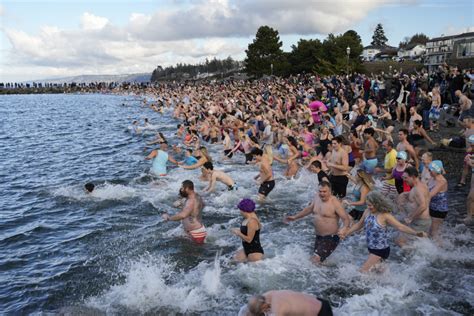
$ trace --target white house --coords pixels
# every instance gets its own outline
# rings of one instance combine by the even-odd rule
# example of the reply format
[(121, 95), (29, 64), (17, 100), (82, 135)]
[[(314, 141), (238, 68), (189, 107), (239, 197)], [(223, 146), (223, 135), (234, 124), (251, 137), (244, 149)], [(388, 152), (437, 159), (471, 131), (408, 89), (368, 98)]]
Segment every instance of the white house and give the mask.
[(368, 61), (372, 60), (374, 57), (376, 55), (382, 51), (383, 47), (373, 46), (374, 45), (370, 45), (365, 47), (364, 48), (361, 55), (361, 56), (363, 60)]
[(406, 47), (398, 50), (397, 55), (400, 58), (411, 59), (415, 59), (419, 57), (424, 54), (426, 50), (426, 46), (422, 44), (411, 44)]

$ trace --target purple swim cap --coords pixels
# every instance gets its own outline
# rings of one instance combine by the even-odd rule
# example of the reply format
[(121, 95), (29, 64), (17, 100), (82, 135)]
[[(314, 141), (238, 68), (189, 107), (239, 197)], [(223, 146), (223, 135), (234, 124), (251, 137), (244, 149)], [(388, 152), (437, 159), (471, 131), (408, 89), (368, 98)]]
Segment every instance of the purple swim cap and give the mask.
[(241, 200), (237, 206), (241, 211), (246, 212), (254, 212), (255, 210), (255, 206), (256, 206), (254, 201), (246, 198), (246, 199)]

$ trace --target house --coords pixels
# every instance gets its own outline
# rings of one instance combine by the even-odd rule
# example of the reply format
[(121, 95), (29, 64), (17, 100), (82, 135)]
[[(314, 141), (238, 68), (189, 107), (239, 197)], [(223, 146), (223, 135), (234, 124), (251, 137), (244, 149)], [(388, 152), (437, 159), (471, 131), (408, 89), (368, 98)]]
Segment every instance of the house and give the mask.
[(362, 59), (366, 61), (370, 61), (374, 58), (376, 54), (380, 53), (383, 47), (370, 45), (365, 47), (364, 47), (361, 55)]
[(424, 54), (426, 50), (426, 46), (422, 44), (410, 44), (405, 47), (398, 50), (397, 55), (399, 58), (408, 59), (416, 59), (420, 57)]
[(458, 67), (462, 69), (474, 69), (474, 32), (470, 32), (468, 33), (460, 34), (453, 39), (453, 48), (450, 61), (449, 59), (449, 64)]
[(440, 65), (444, 64), (451, 57), (453, 46), (453, 40), (455, 36), (443, 36), (430, 39), (426, 44), (425, 61), (424, 63), (427, 67), (429, 72), (436, 71)]
[(430, 72), (437, 70), (439, 66), (445, 63), (451, 66), (457, 66), (463, 69), (474, 69), (474, 31), (462, 34), (433, 38), (426, 43), (426, 53), (425, 64)]
[(362, 52), (361, 57), (364, 61), (371, 61), (375, 59), (381, 60), (385, 60), (386, 55), (391, 55), (393, 54), (393, 50), (395, 50), (395, 56), (396, 54), (396, 48), (391, 46), (385, 45), (387, 46), (378, 46), (371, 45), (364, 47), (364, 48)]

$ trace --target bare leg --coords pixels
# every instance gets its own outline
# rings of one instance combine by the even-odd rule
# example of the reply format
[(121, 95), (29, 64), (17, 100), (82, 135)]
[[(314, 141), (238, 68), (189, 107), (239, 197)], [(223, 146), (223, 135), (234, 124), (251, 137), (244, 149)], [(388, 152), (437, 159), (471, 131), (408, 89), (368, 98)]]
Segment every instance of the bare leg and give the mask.
[(471, 221), (474, 214), (474, 188), (471, 188), (471, 189), (468, 196), (466, 205), (467, 207), (467, 215), (464, 221), (466, 222), (470, 222)]
[(312, 263), (317, 265), (321, 264), (321, 261), (320, 256), (315, 254), (316, 255), (311, 256), (310, 260), (311, 260)]
[(259, 193), (258, 196), (258, 202), (262, 203), (265, 202), (266, 198), (266, 196), (262, 194)]
[(241, 249), (235, 253), (233, 257), (233, 260), (237, 262), (247, 262), (247, 257), (243, 249)]
[(249, 262), (254, 262), (262, 260), (264, 255), (261, 253), (253, 253), (249, 254), (247, 258)]
[(469, 172), (469, 167), (465, 164), (464, 164), (462, 172), (461, 178), (459, 182), (460, 183), (464, 184), (466, 183), (466, 179)]
[(378, 264), (380, 263), (382, 258), (373, 254), (369, 254), (369, 256), (362, 266), (361, 267), (359, 271), (363, 273), (367, 273), (368, 272), (374, 267)]
[(432, 223), (430, 229), (430, 235), (433, 239), (437, 241), (439, 236), (439, 230), (444, 220), (439, 218), (433, 218), (432, 216)]

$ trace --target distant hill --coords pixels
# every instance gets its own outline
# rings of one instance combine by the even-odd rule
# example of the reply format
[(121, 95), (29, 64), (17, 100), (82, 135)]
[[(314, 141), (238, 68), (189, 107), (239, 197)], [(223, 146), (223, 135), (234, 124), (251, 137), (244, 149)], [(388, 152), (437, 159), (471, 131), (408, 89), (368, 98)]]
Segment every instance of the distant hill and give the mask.
[(102, 82), (135, 82), (140, 83), (145, 82), (149, 82), (151, 78), (151, 73), (143, 73), (141, 74), (135, 74), (113, 75), (84, 75), (69, 77), (46, 79), (33, 80), (25, 81), (25, 83), (29, 83), (33, 82), (40, 83), (73, 83), (71, 82), (79, 83)]

